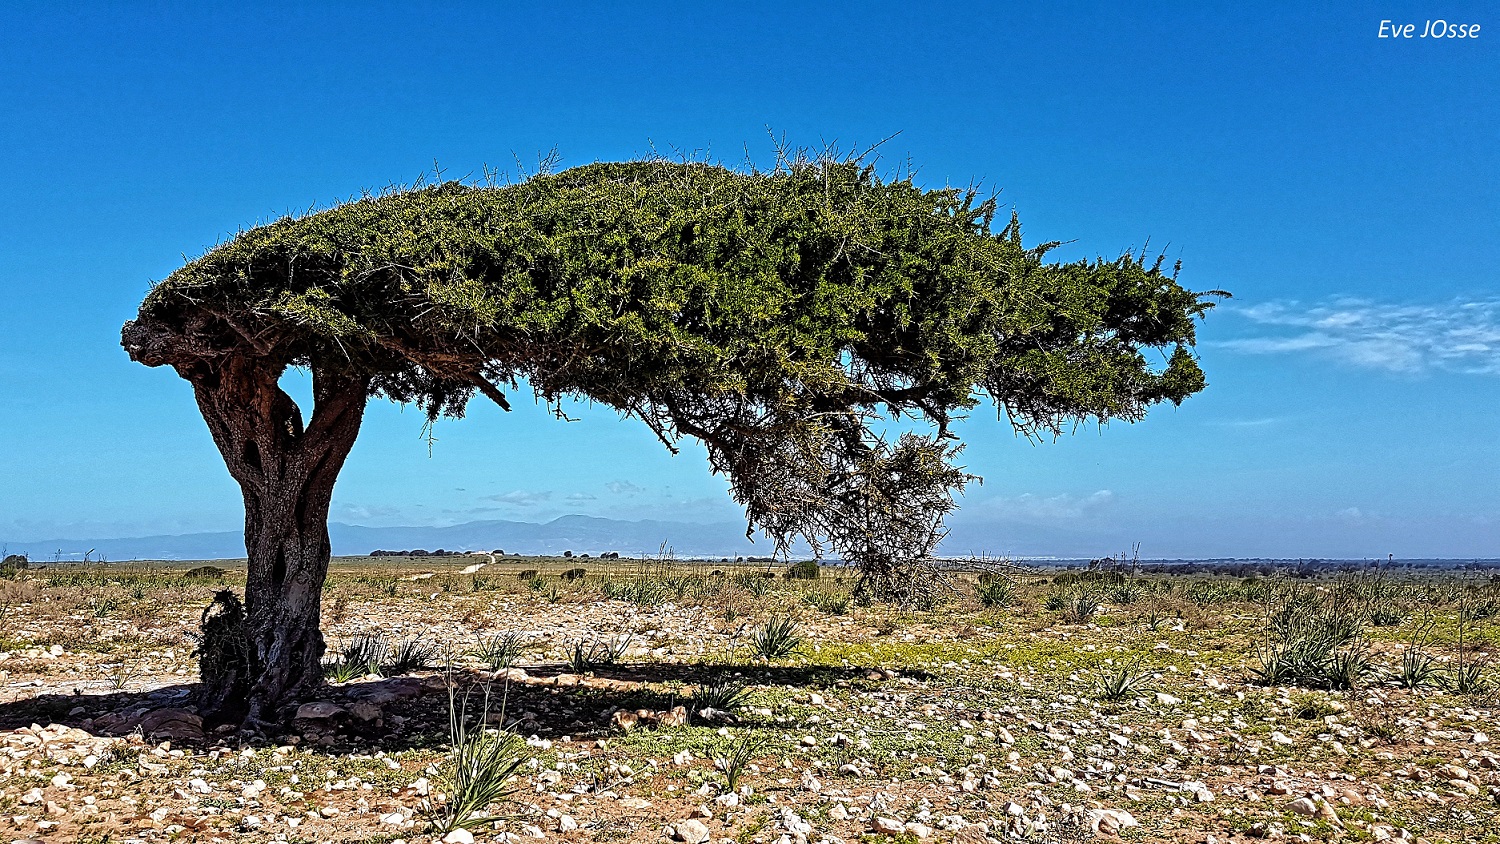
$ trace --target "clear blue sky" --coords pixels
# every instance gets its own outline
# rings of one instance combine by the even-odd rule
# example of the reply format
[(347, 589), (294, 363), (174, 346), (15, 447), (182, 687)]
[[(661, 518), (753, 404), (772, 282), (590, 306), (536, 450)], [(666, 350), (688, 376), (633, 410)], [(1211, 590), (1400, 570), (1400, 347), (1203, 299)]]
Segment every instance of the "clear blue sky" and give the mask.
[[(867, 144), (892, 134), (882, 158), (893, 167), (910, 156), (928, 186), (979, 180), (1020, 212), (1029, 238), (1073, 241), (1056, 256), (1111, 255), (1149, 241), (1183, 260), (1185, 284), (1235, 293), (1200, 329), (1208, 391), (1145, 420), (1032, 446), (983, 412), (964, 425), (967, 466), (987, 480), (965, 497), (948, 550), (1105, 555), (1140, 541), (1143, 555), (1500, 556), (1500, 11), (1481, 3), (1316, 4), (1032, 4), (1028, 10), (879, 2), (853, 5), (583, 4), (564, 12), (549, 4), (297, 4), (251, 12), (191, 5), (7, 3), (0, 18), (0, 282), (0, 541), (235, 529), (240, 501), (179, 378), (129, 362), (117, 338), (150, 283), (242, 227), (442, 168), (449, 178), (528, 163), (556, 147), (564, 166), (671, 150), (703, 151), (729, 161), (772, 155), (766, 127), (798, 144)], [(564, 513), (723, 521), (738, 514), (697, 449), (672, 459), (642, 426), (587, 407), (568, 425), (526, 406), (509, 415), (477, 404), (469, 419), (440, 424), (430, 458), (417, 411), (375, 404), (335, 496), (334, 519), (359, 524), (441, 524), (480, 518), (547, 519)], [(1482, 25), (1478, 40), (1378, 39), (1379, 20), (1437, 19)]]

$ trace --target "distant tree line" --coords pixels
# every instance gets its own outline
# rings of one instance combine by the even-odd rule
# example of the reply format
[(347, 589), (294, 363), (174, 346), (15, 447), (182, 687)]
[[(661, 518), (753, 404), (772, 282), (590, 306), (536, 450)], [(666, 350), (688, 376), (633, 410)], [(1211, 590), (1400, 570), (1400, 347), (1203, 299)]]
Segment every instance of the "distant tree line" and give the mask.
[(1500, 568), (1500, 560), (1478, 560), (1470, 562), (1377, 560), (1359, 561), (1313, 558), (1294, 560), (1246, 560), (1134, 561), (1117, 558), (1105, 558), (1089, 562), (1086, 574), (1095, 575), (1163, 574), (1172, 575), (1211, 574), (1243, 578), (1281, 575), (1299, 578), (1311, 578), (1335, 572), (1350, 573), (1367, 569), (1449, 569), (1479, 571)]
[[(463, 556), (471, 554), (482, 554), (487, 552), (457, 551), (451, 551), (440, 548), (430, 552), (424, 549), (400, 550), (391, 550), (377, 549), (370, 552), (367, 556), (372, 557), (436, 557)], [(621, 555), (617, 552), (606, 552), (598, 555), (598, 559), (619, 559)], [(505, 556), (506, 552), (502, 549), (496, 549), (488, 553), (498, 556)], [(575, 556), (572, 550), (563, 551), (562, 557), (571, 558)], [(591, 555), (585, 553), (578, 556), (582, 558), (587, 558)]]

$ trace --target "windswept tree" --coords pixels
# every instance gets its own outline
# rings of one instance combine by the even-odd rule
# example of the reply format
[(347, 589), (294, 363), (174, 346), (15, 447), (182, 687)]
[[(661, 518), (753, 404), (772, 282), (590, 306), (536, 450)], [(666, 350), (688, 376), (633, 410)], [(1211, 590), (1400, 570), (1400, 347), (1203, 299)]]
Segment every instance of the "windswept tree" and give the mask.
[[(953, 464), (958, 448), (950, 423), (986, 400), (1027, 435), (1055, 434), (1080, 421), (1139, 420), (1155, 402), (1180, 402), (1206, 384), (1192, 353), (1195, 322), (1211, 305), (1143, 255), (1053, 264), (1044, 259), (1052, 244), (1025, 248), (1016, 219), (995, 230), (995, 202), (955, 189), (925, 190), (907, 180), (884, 180), (858, 161), (798, 158), (765, 172), (659, 160), (589, 165), (500, 187), (447, 183), (358, 201), (247, 231), (178, 270), (153, 288), (122, 336), (130, 357), (149, 366), (169, 365), (191, 384), (209, 430), (245, 500), (248, 567), (242, 639), (216, 646), (248, 663), (205, 685), (205, 698), (257, 725), (277, 719), (279, 706), (316, 687), (321, 678), (320, 594), (330, 556), (327, 520), (334, 485), (372, 396), (420, 404), (430, 419), (460, 415), (475, 394), (509, 409), (506, 393), (523, 382), (551, 407), (570, 397), (602, 403), (649, 426), (669, 449), (686, 436), (705, 444), (712, 471), (726, 475), (750, 525), (782, 547), (799, 536), (861, 565), (864, 592), (874, 598), (909, 599), (967, 475)], [(313, 402), (308, 418), (278, 383), (289, 366), (311, 371)], [(892, 422), (927, 433), (884, 437)]]

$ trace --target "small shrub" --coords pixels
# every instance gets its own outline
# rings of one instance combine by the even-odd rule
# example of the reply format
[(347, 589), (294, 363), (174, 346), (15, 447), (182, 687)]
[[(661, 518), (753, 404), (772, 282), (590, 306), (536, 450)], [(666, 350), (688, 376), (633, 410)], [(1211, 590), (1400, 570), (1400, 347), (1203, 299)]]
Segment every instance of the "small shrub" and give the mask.
[(1482, 600), (1484, 601), (1464, 602), (1460, 609), (1460, 620), (1466, 622), (1484, 620), (1494, 617), (1500, 610), (1500, 603), (1493, 599)]
[(110, 596), (101, 596), (89, 599), (89, 605), (93, 615), (97, 618), (108, 618), (118, 607), (120, 602), (117, 598)]
[(799, 626), (794, 619), (789, 616), (773, 617), (764, 625), (756, 630), (751, 637), (751, 643), (757, 655), (770, 659), (785, 657), (793, 652), (800, 644)]
[(587, 673), (598, 667), (612, 665), (622, 659), (633, 639), (629, 634), (609, 640), (602, 640), (594, 638), (580, 640), (574, 644), (569, 661), (570, 668), (577, 673)]
[(365, 667), (356, 665), (338, 659), (326, 661), (322, 665), (324, 677), (331, 682), (338, 683), (349, 682), (364, 676), (366, 672)]
[(1016, 593), (1015, 584), (1008, 579), (997, 577), (991, 577), (980, 581), (976, 587), (976, 597), (982, 606), (987, 608), (1008, 607), (1014, 602)]
[(389, 661), (385, 668), (385, 673), (389, 676), (394, 676), (425, 668), (431, 663), (437, 653), (437, 645), (414, 638), (401, 640), (389, 653)]
[(143, 672), (140, 666), (128, 660), (124, 660), (118, 664), (102, 666), (101, 670), (106, 684), (111, 691), (120, 692), (126, 690), (130, 683), (141, 676)]
[(713, 761), (716, 768), (724, 774), (727, 791), (733, 792), (738, 790), (740, 780), (744, 772), (765, 743), (750, 733), (745, 733), (739, 740), (728, 747), (726, 751), (716, 756)]
[(1350, 690), (1359, 688), (1367, 675), (1374, 673), (1375, 668), (1371, 659), (1368, 641), (1361, 636), (1352, 641), (1349, 645), (1333, 654), (1328, 662), (1324, 675), (1329, 689)]
[(786, 580), (817, 580), (820, 575), (820, 566), (814, 561), (800, 561), (789, 566), (785, 574)]
[(1292, 702), (1291, 711), (1295, 717), (1305, 720), (1317, 720), (1329, 715), (1334, 714), (1338, 711), (1324, 695), (1304, 692), (1295, 695), (1290, 698)]
[(587, 570), (583, 568), (572, 568), (561, 573), (561, 578), (569, 582), (574, 582), (582, 579), (587, 576)]
[(574, 643), (568, 662), (569, 667), (574, 673), (583, 674), (593, 671), (596, 666), (600, 664), (600, 655), (598, 649), (598, 643), (590, 640), (581, 640)]
[(518, 571), (516, 575), (518, 580), (524, 582), (537, 579), (540, 576), (538, 570), (532, 569)]
[(1323, 598), (1312, 592), (1283, 590), (1269, 594), (1267, 605), (1271, 638), (1257, 645), (1257, 657), (1261, 667), (1251, 670), (1258, 682), (1267, 685), (1291, 684), (1333, 689), (1356, 689), (1373, 670), (1368, 643), (1361, 631), (1362, 617), (1358, 609), (1345, 601)]
[(1064, 619), (1073, 623), (1088, 623), (1098, 611), (1101, 605), (1093, 595), (1085, 593), (1076, 596), (1070, 601), (1064, 610)]
[(1401, 739), (1401, 730), (1393, 718), (1387, 713), (1382, 712), (1379, 716), (1361, 725), (1360, 728), (1363, 733), (1386, 744), (1391, 745), (1397, 744)]
[(362, 635), (350, 640), (340, 651), (339, 660), (353, 667), (361, 670), (361, 674), (380, 674), (388, 652), (388, 646), (381, 638), (371, 635)]
[(1101, 700), (1116, 702), (1135, 697), (1148, 690), (1148, 682), (1151, 676), (1149, 671), (1145, 671), (1134, 665), (1122, 665), (1096, 675), (1093, 682), (1094, 696)]
[[(481, 714), (471, 724), (467, 712), (469, 696), (466, 692), (460, 704), (450, 685), (449, 698), (449, 728), (450, 750), (437, 777), (446, 800), (438, 804), (427, 803), (423, 806), (436, 832), (444, 833), (461, 828), (475, 828), (492, 823), (499, 818), (483, 814), (488, 807), (500, 801), (514, 790), (511, 781), (530, 757), (526, 744), (517, 736), (507, 731), (487, 729), (490, 693), (486, 687)], [(504, 721), (504, 708), (502, 704), (499, 720)]]
[(199, 643), (195, 653), (199, 660), (200, 687), (199, 704), (210, 709), (234, 704), (231, 697), (248, 689), (254, 678), (250, 676), (249, 642), (245, 629), (245, 615), (243, 606), (233, 591), (225, 589), (217, 592), (201, 616)]
[(744, 683), (725, 677), (702, 684), (693, 694), (692, 702), (695, 713), (705, 709), (711, 709), (727, 712), (732, 712), (739, 708), (745, 701), (747, 687)]
[(1463, 695), (1479, 694), (1485, 692), (1490, 686), (1488, 674), (1488, 659), (1462, 654), (1449, 665), (1449, 669), (1443, 679), (1443, 686), (1452, 693)]
[(847, 612), (850, 602), (848, 596), (818, 591), (810, 591), (802, 594), (801, 598), (803, 602), (823, 612), (833, 615), (843, 615)]
[(1442, 674), (1433, 655), (1428, 649), (1433, 624), (1429, 621), (1414, 632), (1402, 652), (1401, 661), (1397, 671), (1391, 678), (1391, 682), (1400, 687), (1411, 689), (1421, 689), (1433, 687), (1441, 684)]
[(193, 579), (216, 580), (223, 579), (227, 573), (225, 569), (218, 567), (209, 565), (205, 565), (191, 569), (185, 572), (183, 576), (188, 579)]
[(734, 579), (735, 584), (757, 597), (763, 597), (770, 591), (771, 585), (766, 579), (754, 574), (739, 574)]
[(623, 659), (633, 641), (633, 636), (626, 634), (601, 642), (603, 657), (603, 664), (610, 665), (615, 664)]
[(611, 579), (602, 581), (600, 585), (601, 592), (608, 598), (627, 601), (642, 607), (658, 606), (666, 602), (670, 593), (665, 583), (658, 579), (650, 577), (638, 577), (619, 581)]

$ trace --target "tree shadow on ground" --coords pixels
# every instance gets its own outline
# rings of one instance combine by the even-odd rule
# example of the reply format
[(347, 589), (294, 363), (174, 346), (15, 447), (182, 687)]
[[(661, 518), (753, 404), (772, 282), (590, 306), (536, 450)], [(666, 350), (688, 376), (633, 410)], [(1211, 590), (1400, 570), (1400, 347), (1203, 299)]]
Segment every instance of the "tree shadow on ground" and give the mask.
[[(860, 668), (750, 664), (681, 664), (645, 662), (602, 666), (589, 675), (577, 675), (558, 664), (525, 666), (525, 679), (509, 679), (473, 669), (431, 672), (326, 686), (300, 703), (319, 702), (334, 704), (327, 717), (297, 719), (297, 704), (284, 708), (281, 732), (266, 736), (237, 733), (230, 727), (204, 732), (194, 728), (197, 684), (177, 684), (144, 691), (121, 691), (104, 694), (48, 694), (0, 705), (0, 731), (57, 723), (103, 736), (140, 735), (148, 741), (171, 740), (175, 746), (240, 746), (297, 742), (332, 754), (441, 747), (448, 739), (450, 699), (468, 710), (470, 717), (504, 723), (522, 735), (554, 740), (564, 737), (592, 740), (618, 734), (610, 719), (617, 710), (665, 711), (682, 704), (691, 712), (693, 688), (702, 683), (726, 678), (749, 685), (820, 689), (838, 686), (876, 686), (889, 677)], [(757, 719), (748, 715), (744, 726), (759, 726)]]

